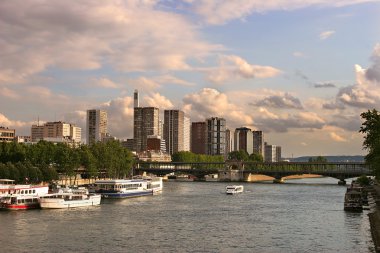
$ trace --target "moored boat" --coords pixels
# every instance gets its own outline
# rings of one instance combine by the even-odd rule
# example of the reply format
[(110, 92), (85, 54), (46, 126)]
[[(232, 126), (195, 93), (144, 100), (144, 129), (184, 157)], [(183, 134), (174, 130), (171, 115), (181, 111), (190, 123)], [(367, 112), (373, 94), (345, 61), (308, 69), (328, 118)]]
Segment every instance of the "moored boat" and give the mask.
[(145, 179), (115, 179), (111, 180), (99, 180), (95, 181), (94, 187), (96, 193), (102, 194), (102, 197), (109, 198), (122, 198), (137, 197), (142, 196), (153, 195), (153, 191), (152, 186), (150, 181)]
[(29, 195), (34, 196), (39, 195), (44, 195), (48, 193), (49, 188), (48, 186), (32, 185), (25, 185), (15, 184), (15, 180), (5, 179), (0, 179), (0, 197), (5, 197), (5, 196), (14, 194), (19, 195)]
[(346, 211), (361, 212), (363, 209), (362, 197), (362, 193), (358, 191), (354, 190), (351, 190), (346, 192), (344, 202), (344, 210)]
[(3, 210), (21, 210), (36, 209), (40, 208), (39, 200), (40, 196), (26, 195), (7, 195), (9, 196), (2, 197), (0, 201), (0, 209)]
[(226, 187), (226, 194), (232, 195), (233, 194), (241, 193), (245, 190), (244, 189), (243, 185), (230, 185)]
[(100, 205), (101, 199), (101, 195), (97, 194), (85, 194), (65, 192), (50, 194), (44, 196), (40, 198), (39, 202), (42, 209), (58, 209), (69, 208), (82, 207)]

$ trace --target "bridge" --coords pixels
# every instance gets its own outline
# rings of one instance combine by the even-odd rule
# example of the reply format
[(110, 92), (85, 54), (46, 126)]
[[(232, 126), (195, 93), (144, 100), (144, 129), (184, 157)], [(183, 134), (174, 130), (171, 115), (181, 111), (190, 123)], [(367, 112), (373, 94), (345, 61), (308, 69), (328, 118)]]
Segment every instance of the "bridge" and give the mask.
[(281, 182), (284, 177), (295, 175), (311, 174), (335, 178), (339, 179), (339, 184), (345, 184), (345, 179), (362, 176), (362, 175), (371, 176), (372, 172), (369, 166), (362, 162), (328, 162), (324, 163), (310, 162), (286, 162), (268, 163), (233, 161), (227, 161), (225, 162), (210, 162), (212, 163), (200, 162), (185, 163), (179, 162), (138, 162), (133, 169), (133, 174), (141, 174), (145, 172), (161, 176), (172, 174), (185, 174), (194, 176), (201, 179), (210, 174), (217, 174), (221, 180), (230, 181), (249, 181), (250, 176), (259, 174), (269, 176), (274, 178), (274, 182)]

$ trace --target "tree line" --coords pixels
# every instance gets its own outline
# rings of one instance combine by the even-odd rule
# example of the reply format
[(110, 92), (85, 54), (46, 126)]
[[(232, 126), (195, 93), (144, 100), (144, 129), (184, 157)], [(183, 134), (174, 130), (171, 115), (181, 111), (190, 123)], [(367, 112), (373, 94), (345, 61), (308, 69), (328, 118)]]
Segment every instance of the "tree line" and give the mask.
[(112, 140), (104, 143), (98, 142), (92, 145), (81, 145), (76, 147), (72, 147), (67, 144), (63, 143), (54, 144), (46, 141), (40, 141), (36, 144), (32, 145), (28, 145), (12, 142), (8, 143), (4, 142), (0, 143), (0, 178), (7, 178), (15, 180), (18, 183), (29, 183), (50, 182), (57, 179), (59, 174), (69, 177), (75, 177), (79, 168), (83, 169), (89, 177), (97, 177), (103, 173), (109, 177), (118, 178), (124, 177), (129, 174), (134, 160), (132, 153), (129, 150), (122, 146), (120, 142)]

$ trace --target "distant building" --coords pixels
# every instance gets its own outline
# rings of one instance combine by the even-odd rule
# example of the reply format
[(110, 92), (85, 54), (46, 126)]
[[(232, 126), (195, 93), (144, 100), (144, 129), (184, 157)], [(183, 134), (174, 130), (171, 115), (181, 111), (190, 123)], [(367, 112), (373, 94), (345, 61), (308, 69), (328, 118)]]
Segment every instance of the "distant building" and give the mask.
[(134, 149), (135, 144), (134, 143), (134, 139), (129, 139), (121, 141), (121, 145), (131, 151), (135, 150)]
[(32, 143), (32, 139), (31, 136), (16, 136), (15, 138), (15, 142), (18, 143)]
[(195, 153), (196, 154), (206, 154), (206, 122), (193, 122), (191, 126), (191, 152)]
[(147, 137), (153, 135), (159, 136), (159, 109), (154, 107), (135, 107), (134, 110), (134, 151), (139, 152), (147, 150)]
[(246, 127), (235, 128), (234, 139), (234, 150), (237, 151), (243, 150), (247, 152), (248, 154), (252, 154), (253, 152), (253, 135), (251, 129)]
[(166, 149), (169, 154), (173, 154), (180, 151), (184, 151), (184, 140), (185, 136), (184, 132), (185, 128), (184, 123), (185, 125), (185, 119), (184, 112), (179, 110), (164, 110), (164, 138), (166, 142)]
[(191, 147), (190, 148), (191, 138), (191, 125), (190, 118), (185, 116), (184, 119), (184, 151), (190, 151)]
[(91, 109), (92, 110), (87, 110), (86, 131), (87, 129), (87, 138), (86, 140), (88, 145), (90, 145), (96, 142), (102, 141), (103, 137), (105, 137), (107, 133), (108, 121), (107, 117), (107, 113), (105, 110)]
[(15, 129), (9, 129), (8, 127), (4, 127), (0, 126), (0, 142), (13, 142), (15, 138)]
[(104, 143), (109, 142), (107, 141), (112, 141), (117, 140), (119, 139), (113, 136), (108, 133), (106, 133), (105, 136), (103, 136), (101, 141)]
[(206, 121), (206, 154), (211, 155), (223, 155), (223, 157), (226, 153), (226, 121), (224, 118), (212, 117), (213, 118), (208, 118)]
[(31, 142), (37, 142), (43, 140), (51, 142), (60, 143), (79, 144), (81, 141), (81, 128), (76, 126), (72, 124), (59, 121), (55, 122), (47, 122), (42, 125), (32, 125), (31, 130)]
[(230, 130), (228, 129), (226, 129), (226, 159), (228, 155), (228, 154), (233, 151), (233, 144), (234, 146), (233, 139), (233, 135), (232, 135)]
[(264, 154), (265, 152), (264, 161), (267, 162), (280, 162), (281, 160), (281, 148), (280, 146), (272, 145), (268, 145), (266, 142), (265, 145), (265, 149)]
[(253, 135), (253, 151), (254, 153), (262, 155), (264, 159), (264, 136), (262, 131), (252, 131)]
[(151, 150), (153, 151), (145, 151), (139, 152), (137, 156), (140, 161), (146, 161), (163, 162), (171, 162), (171, 155), (167, 153), (160, 151), (155, 151)]
[(166, 152), (166, 143), (164, 139), (160, 136), (156, 136), (152, 135), (147, 137), (147, 150), (150, 151), (159, 151)]

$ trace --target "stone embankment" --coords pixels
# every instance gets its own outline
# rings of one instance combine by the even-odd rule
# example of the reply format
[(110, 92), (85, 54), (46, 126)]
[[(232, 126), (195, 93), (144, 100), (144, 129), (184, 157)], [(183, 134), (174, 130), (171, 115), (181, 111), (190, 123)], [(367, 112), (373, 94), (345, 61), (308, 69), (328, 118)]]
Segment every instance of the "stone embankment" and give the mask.
[(371, 228), (371, 232), (375, 247), (376, 253), (380, 253), (380, 185), (377, 181), (374, 185), (369, 187), (368, 189), (370, 206), (369, 219)]

